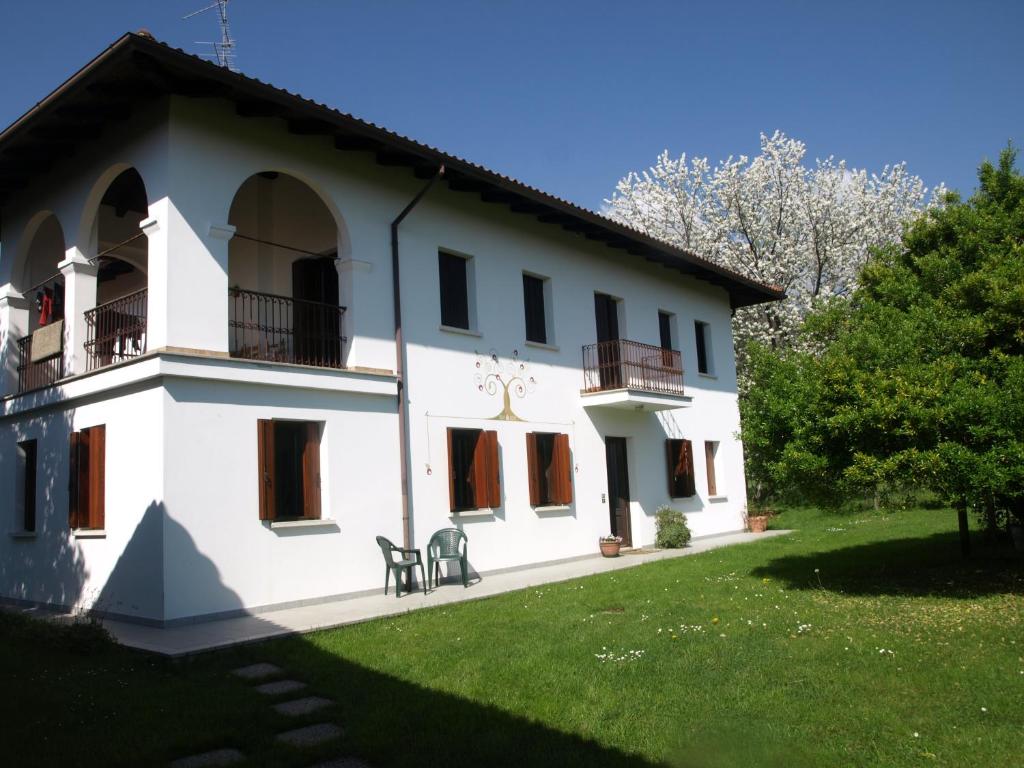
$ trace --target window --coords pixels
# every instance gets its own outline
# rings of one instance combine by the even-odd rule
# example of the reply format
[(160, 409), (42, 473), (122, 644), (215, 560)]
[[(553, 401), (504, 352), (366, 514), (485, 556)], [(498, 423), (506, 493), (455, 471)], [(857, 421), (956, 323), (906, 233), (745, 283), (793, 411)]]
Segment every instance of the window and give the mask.
[(718, 442), (705, 441), (705, 454), (707, 470), (708, 488), (709, 497), (718, 495), (716, 477), (715, 462), (715, 458), (718, 448)]
[(442, 326), (470, 330), (470, 312), (469, 301), (467, 259), (456, 255), (441, 251), (438, 255), (439, 263), (441, 318)]
[(258, 420), (259, 497), (259, 516), (261, 520), (319, 519), (321, 515), (320, 441), (320, 424), (315, 422)]
[(701, 321), (695, 321), (695, 332), (698, 372), (703, 374), (714, 375), (714, 365), (709, 324)]
[(660, 310), (658, 314), (659, 324), (660, 345), (662, 349), (671, 350), (674, 348), (673, 343), (672, 323), (674, 319), (674, 315)]
[(105, 425), (101, 425), (71, 433), (70, 440), (69, 525), (73, 530), (84, 529), (103, 530), (105, 522)]
[(523, 278), (524, 300), (526, 331), (526, 340), (533, 342), (543, 344), (549, 343), (546, 293), (548, 292), (549, 280), (537, 276), (524, 273)]
[(16, 456), (17, 463), (16, 472), (16, 511), (18, 524), (21, 532), (29, 533), (36, 531), (36, 496), (37, 460), (37, 443), (35, 439), (18, 442)]
[(529, 486), (530, 504), (535, 507), (568, 505), (572, 503), (572, 466), (568, 435), (549, 433), (528, 433), (526, 437), (529, 475)]
[(448, 445), (450, 508), (452, 512), (482, 509), (493, 509), (501, 506), (498, 450), (496, 432), (471, 429), (449, 428), (447, 435)]
[(666, 439), (669, 494), (670, 498), (682, 498), (695, 496), (696, 491), (695, 486), (692, 444), (690, 440), (676, 439)]

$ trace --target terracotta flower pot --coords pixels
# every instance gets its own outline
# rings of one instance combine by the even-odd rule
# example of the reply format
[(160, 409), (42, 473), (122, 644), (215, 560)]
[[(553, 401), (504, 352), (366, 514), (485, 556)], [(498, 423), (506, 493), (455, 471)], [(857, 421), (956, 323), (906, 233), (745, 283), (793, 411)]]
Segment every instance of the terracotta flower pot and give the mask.
[(600, 541), (599, 544), (601, 552), (604, 557), (615, 557), (619, 556), (621, 546), (621, 542), (611, 541)]
[(749, 516), (748, 521), (749, 531), (756, 533), (762, 533), (766, 531), (768, 523), (769, 516), (765, 515), (759, 515), (755, 516)]

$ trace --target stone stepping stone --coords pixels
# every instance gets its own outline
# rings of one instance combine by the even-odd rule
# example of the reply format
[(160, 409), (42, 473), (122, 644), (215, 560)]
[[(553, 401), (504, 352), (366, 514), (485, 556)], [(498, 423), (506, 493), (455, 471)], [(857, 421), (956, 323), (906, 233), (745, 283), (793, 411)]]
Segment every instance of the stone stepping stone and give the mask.
[(342, 757), (322, 763), (316, 765), (312, 768), (370, 768), (369, 764), (357, 758), (347, 757)]
[(294, 680), (282, 680), (267, 683), (257, 686), (255, 690), (264, 695), (273, 696), (294, 692), (305, 688), (306, 684), (300, 681)]
[(244, 755), (237, 749), (225, 748), (178, 759), (171, 763), (171, 768), (204, 768), (234, 765), (244, 760)]
[(338, 725), (327, 723), (322, 723), (284, 732), (277, 735), (277, 740), (290, 745), (300, 747), (309, 747), (316, 746), (337, 738), (342, 735), (342, 730)]
[(273, 706), (274, 710), (279, 714), (296, 717), (308, 714), (333, 704), (332, 700), (322, 697), (312, 696), (280, 703)]
[(268, 663), (257, 663), (251, 665), (239, 668), (232, 671), (235, 676), (248, 680), (257, 680), (273, 676), (281, 673), (283, 671), (278, 666)]

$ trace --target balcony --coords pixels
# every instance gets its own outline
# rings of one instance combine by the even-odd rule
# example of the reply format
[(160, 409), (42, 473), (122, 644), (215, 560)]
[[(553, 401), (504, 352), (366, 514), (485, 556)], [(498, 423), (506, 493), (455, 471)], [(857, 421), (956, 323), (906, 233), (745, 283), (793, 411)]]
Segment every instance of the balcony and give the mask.
[(336, 305), (234, 288), (229, 290), (229, 352), (232, 357), (273, 362), (296, 364), (327, 368), (342, 368), (344, 337), (341, 331), (345, 308)]
[(32, 362), (32, 335), (17, 340), (19, 360), (17, 368), (19, 394), (33, 390), (52, 386), (63, 377), (63, 355), (59, 353), (45, 359)]
[(623, 409), (656, 411), (687, 406), (692, 400), (684, 391), (681, 352), (629, 340), (611, 340), (582, 347), (585, 386), (582, 393), (585, 407), (606, 407)]
[(148, 290), (143, 289), (87, 310), (84, 314), (87, 333), (84, 345), (86, 356), (86, 371), (92, 371), (116, 363), (123, 362), (140, 356), (146, 352), (147, 334)]

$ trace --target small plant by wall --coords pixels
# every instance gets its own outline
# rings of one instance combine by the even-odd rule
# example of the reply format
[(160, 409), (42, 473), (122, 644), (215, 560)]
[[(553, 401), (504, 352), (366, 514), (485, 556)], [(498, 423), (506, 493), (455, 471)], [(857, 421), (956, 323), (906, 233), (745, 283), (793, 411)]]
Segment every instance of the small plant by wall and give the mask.
[(668, 506), (662, 506), (656, 512), (656, 545), (660, 548), (682, 548), (691, 540), (691, 533), (688, 527), (686, 516), (682, 513)]

